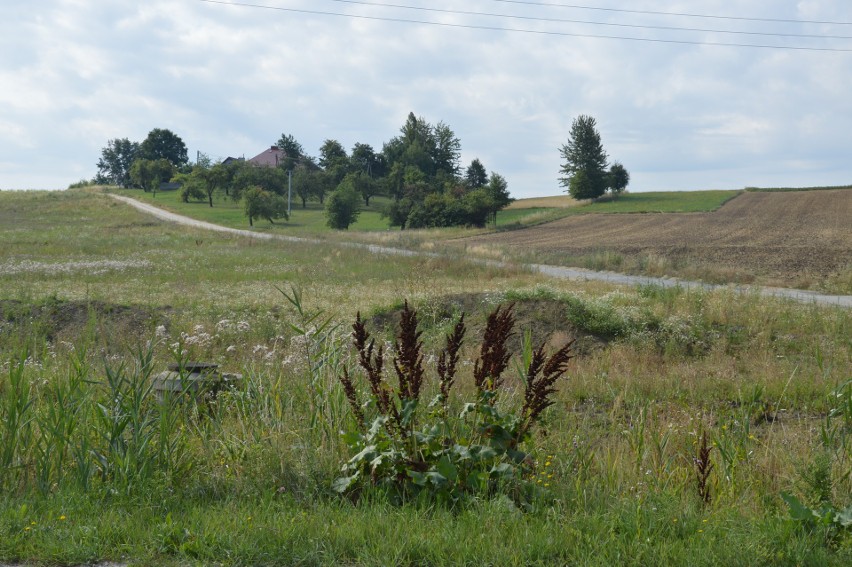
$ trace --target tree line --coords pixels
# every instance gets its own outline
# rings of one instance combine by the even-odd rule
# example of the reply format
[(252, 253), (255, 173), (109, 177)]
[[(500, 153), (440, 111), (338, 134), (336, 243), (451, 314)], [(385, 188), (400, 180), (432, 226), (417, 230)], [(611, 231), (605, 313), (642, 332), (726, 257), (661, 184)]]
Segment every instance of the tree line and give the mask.
[(288, 217), (288, 187), (304, 209), (309, 201), (316, 201), (325, 207), (328, 226), (345, 230), (355, 221), (362, 207), (369, 207), (373, 197), (384, 196), (388, 201), (382, 212), (391, 226), (403, 229), (454, 226), (482, 226), (495, 221), (497, 212), (512, 202), (506, 179), (496, 172), (489, 172), (477, 158), (464, 168), (461, 163), (461, 142), (450, 127), (441, 121), (434, 125), (411, 112), (396, 136), (385, 142), (379, 152), (367, 143), (356, 143), (349, 152), (338, 140), (328, 139), (321, 145), (317, 156), (310, 156), (292, 134), (282, 134), (276, 144), (284, 156), (275, 167), (258, 166), (243, 160), (213, 163), (203, 155), (191, 165), (183, 141), (169, 130), (153, 129), (141, 144), (125, 139), (109, 140), (100, 157), (95, 182), (154, 191), (166, 180), (180, 183), (182, 200), (206, 201), (211, 208), (219, 197), (242, 203), (251, 226), (256, 219), (264, 218), (270, 221)]

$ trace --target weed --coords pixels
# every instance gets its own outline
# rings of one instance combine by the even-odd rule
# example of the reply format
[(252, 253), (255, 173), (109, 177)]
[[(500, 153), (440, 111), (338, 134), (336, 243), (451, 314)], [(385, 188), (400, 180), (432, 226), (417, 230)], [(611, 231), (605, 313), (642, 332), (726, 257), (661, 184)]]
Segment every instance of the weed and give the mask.
[(708, 444), (706, 431), (702, 432), (701, 443), (698, 450), (698, 453), (694, 460), (698, 496), (705, 505), (711, 504), (711, 496), (710, 487), (708, 483), (711, 472), (714, 466), (710, 459), (710, 455), (712, 448)]
[[(510, 357), (506, 344), (512, 333), (514, 322), (512, 307), (498, 307), (489, 315), (473, 373), (476, 400), (463, 403), (457, 418), (452, 412), (449, 399), (458, 366), (458, 354), (465, 336), (463, 315), (446, 338), (445, 346), (438, 359), (438, 392), (425, 415), (418, 415), (425, 372), (416, 312), (406, 302), (402, 310), (400, 327), (394, 347), (393, 366), (397, 385), (391, 388), (384, 376), (384, 351), (380, 345), (376, 351), (359, 313), (353, 326), (353, 341), (360, 365), (367, 381), (371, 405), (361, 404), (350, 371), (341, 372), (340, 379), (352, 410), (356, 428), (346, 434), (346, 440), (355, 455), (341, 468), (344, 475), (333, 484), (341, 494), (366, 485), (382, 486), (396, 500), (404, 500), (418, 495), (449, 504), (458, 503), (469, 495), (508, 494), (518, 503), (529, 504), (533, 459), (521, 446), (531, 441), (530, 433), (546, 408), (552, 405), (556, 382), (566, 371), (570, 358), (570, 342), (548, 358), (543, 345), (529, 352), (525, 372), (523, 403), (518, 414), (504, 413), (497, 405)], [(374, 416), (364, 415), (365, 406), (373, 410)]]

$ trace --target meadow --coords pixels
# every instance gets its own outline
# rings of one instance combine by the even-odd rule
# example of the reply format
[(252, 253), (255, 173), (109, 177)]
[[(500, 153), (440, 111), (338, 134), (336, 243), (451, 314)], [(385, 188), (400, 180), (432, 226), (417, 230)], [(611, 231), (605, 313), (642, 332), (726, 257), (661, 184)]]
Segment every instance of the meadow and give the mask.
[[(338, 247), (335, 234), (322, 243), (264, 241), (191, 229), (157, 221), (100, 193), (76, 191), (0, 193), (0, 561), (69, 564), (108, 560), (132, 564), (583, 565), (848, 565), (852, 560), (852, 315), (849, 310), (796, 303), (727, 289), (620, 287), (602, 283), (555, 281), (524, 270), (481, 265), (457, 256), (402, 257)], [(574, 356), (539, 425), (524, 443), (527, 456), (510, 482), (487, 479), (487, 489), (447, 502), (426, 489), (397, 494), (378, 484), (339, 494), (333, 487), (353, 453), (345, 435), (356, 423), (339, 376), (350, 373), (362, 401), (370, 397), (351, 338), (356, 313), (392, 355), (400, 310), (406, 300), (418, 311), (428, 400), (439, 390), (437, 360), (445, 338), (464, 311), (469, 332), (459, 352), (459, 375), (448, 421), (463, 429), (465, 401), (473, 398), (480, 338), (495, 305), (512, 305), (516, 324), (508, 343), (511, 356), (495, 409), (508, 415), (523, 402), (529, 345), (545, 344), (552, 352), (574, 337)], [(179, 397), (158, 400), (150, 379), (172, 362), (208, 361), (244, 376), (238, 387), (200, 403)], [(421, 424), (431, 423), (427, 408), (421, 408)]]

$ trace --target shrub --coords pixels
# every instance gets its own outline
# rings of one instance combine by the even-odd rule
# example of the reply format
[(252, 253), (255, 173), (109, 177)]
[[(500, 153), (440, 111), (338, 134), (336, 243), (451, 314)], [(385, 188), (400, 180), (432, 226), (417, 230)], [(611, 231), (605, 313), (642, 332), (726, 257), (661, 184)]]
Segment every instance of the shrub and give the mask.
[[(368, 486), (382, 487), (396, 502), (418, 497), (453, 505), (469, 496), (509, 495), (519, 504), (528, 504), (532, 488), (533, 460), (530, 455), (531, 432), (552, 401), (556, 381), (564, 375), (571, 357), (572, 341), (548, 357), (543, 344), (534, 350), (526, 343), (522, 359), (524, 374), (523, 403), (516, 413), (502, 410), (497, 403), (511, 355), (506, 346), (514, 327), (513, 307), (498, 307), (489, 315), (473, 373), (474, 390), (473, 399), (459, 404), (450, 404), (466, 330), (463, 314), (449, 335), (436, 363), (438, 382), (435, 397), (427, 407), (420, 408), (426, 372), (416, 312), (406, 302), (401, 314), (400, 328), (394, 345), (391, 369), (386, 371), (384, 347), (372, 340), (359, 313), (353, 325), (353, 342), (367, 387), (369, 403), (363, 404), (353, 375), (346, 368), (339, 377), (352, 411), (355, 427), (344, 435), (353, 455), (342, 467), (343, 476), (334, 481), (334, 489), (341, 493), (351, 493)], [(392, 387), (386, 379), (386, 373), (395, 375), (396, 385)]]

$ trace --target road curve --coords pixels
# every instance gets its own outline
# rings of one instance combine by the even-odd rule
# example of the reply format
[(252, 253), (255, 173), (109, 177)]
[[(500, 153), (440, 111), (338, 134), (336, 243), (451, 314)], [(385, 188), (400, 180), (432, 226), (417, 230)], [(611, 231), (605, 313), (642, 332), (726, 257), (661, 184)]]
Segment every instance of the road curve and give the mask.
[[(540, 264), (528, 264), (526, 268), (553, 278), (572, 280), (604, 281), (624, 285), (657, 285), (668, 287), (702, 288), (706, 289), (729, 288), (729, 286), (721, 286), (674, 278), (663, 278), (644, 276), (635, 276), (610, 272), (602, 272), (582, 269)], [(162, 220), (196, 228), (234, 234), (251, 238), (309, 243), (328, 243), (317, 239), (262, 233), (222, 226), (170, 212), (125, 196), (109, 194), (113, 198), (128, 204), (143, 212), (150, 214)], [(852, 295), (831, 295), (803, 290), (757, 286), (737, 286), (735, 289), (744, 293), (750, 293), (756, 290), (762, 295), (791, 299), (803, 303), (838, 306), (848, 308), (852, 307)], [(337, 245), (362, 249), (379, 254), (410, 256), (435, 256), (438, 254), (412, 251), (399, 248), (357, 243), (343, 243)], [(470, 258), (470, 261), (491, 266), (508, 267), (508, 263)]]

